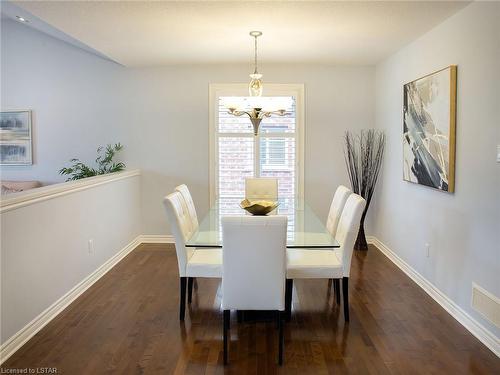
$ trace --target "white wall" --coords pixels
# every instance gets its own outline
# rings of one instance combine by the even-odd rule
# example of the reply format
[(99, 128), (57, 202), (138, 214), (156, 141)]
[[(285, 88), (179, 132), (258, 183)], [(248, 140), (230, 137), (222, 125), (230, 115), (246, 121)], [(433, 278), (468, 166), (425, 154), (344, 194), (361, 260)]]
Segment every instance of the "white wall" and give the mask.
[(119, 65), (101, 58), (14, 21), (2, 18), (1, 26), (1, 110), (20, 109), (33, 109), (33, 146), (34, 164), (30, 166), (1, 166), (2, 179), (23, 180), (40, 180), (45, 184), (63, 181), (66, 179), (58, 174), (58, 170), (68, 164), (68, 160), (74, 157), (78, 157), (87, 162), (95, 160), (96, 148), (101, 145), (120, 141), (119, 125), (128, 119), (124, 106), (126, 92), (123, 88), (125, 69)]
[[(135, 164), (143, 170), (143, 226), (145, 234), (158, 234), (167, 233), (163, 209), (158, 203), (160, 198), (177, 184), (184, 182), (191, 188), (196, 206), (202, 215), (207, 211), (209, 203), (209, 184), (208, 89), (210, 83), (223, 83), (242, 82), (248, 77), (249, 67), (245, 66), (207, 66), (170, 67), (151, 69), (135, 69), (130, 72), (130, 90), (135, 97), (131, 100), (135, 107), (124, 139), (129, 146)], [(342, 138), (345, 130), (374, 127), (374, 105), (373, 101), (374, 79), (374, 69), (367, 67), (337, 67), (306, 65), (297, 66), (269, 65), (261, 68), (267, 82), (280, 83), (305, 83), (305, 195), (315, 212), (325, 218), (334, 189), (339, 183), (348, 184), (342, 149)]]
[[(482, 3), (470, 5), (377, 66), (376, 73), (376, 124), (387, 133), (387, 145), (382, 174), (375, 201), (374, 233), (384, 243), (468, 313), (498, 337), (500, 330), (471, 309), (471, 283), (475, 282), (500, 297), (500, 164), (496, 162), (496, 145), (500, 143), (500, 3)], [(456, 156), (456, 193), (450, 194), (403, 181), (402, 162), (402, 84), (452, 64), (458, 65), (457, 133)], [(430, 243), (430, 258), (426, 257), (424, 243)]]
[[(19, 208), (2, 201), (1, 227), (1, 343), (3, 343), (122, 249), (140, 234), (140, 174), (132, 172), (123, 172), (112, 176), (112, 181), (101, 184), (103, 180), (109, 179), (111, 175), (98, 177), (68, 184), (75, 187), (61, 195), (53, 194), (50, 199), (30, 200)], [(88, 239), (94, 240), (94, 253), (89, 255), (88, 246)], [(37, 190), (41, 193), (47, 188), (51, 191), (61, 186), (55, 185)], [(84, 183), (84, 190), (78, 190)], [(121, 179), (123, 175), (129, 176)]]
[[(200, 216), (207, 212), (209, 201), (209, 185), (208, 89), (209, 83), (225, 83), (246, 82), (251, 69), (250, 65), (218, 65), (174, 66), (158, 68), (128, 69), (102, 59), (15, 22), (8, 21), (2, 24), (2, 108), (30, 108), (34, 110), (35, 163), (33, 167), (1, 168), (3, 179), (38, 179), (46, 182), (62, 180), (56, 173), (70, 157), (79, 156), (89, 161), (94, 158), (95, 148), (100, 144), (121, 141), (125, 146), (123, 157), (128, 166), (141, 168), (143, 172), (142, 185), (142, 233), (147, 234), (168, 234), (169, 230), (161, 203), (162, 197), (180, 183), (186, 183), (192, 191)], [(335, 187), (340, 183), (348, 184), (342, 149), (343, 132), (347, 130), (374, 127), (374, 67), (345, 67), (310, 65), (262, 65), (265, 82), (282, 83), (304, 83), (306, 104), (305, 133), (305, 194), (313, 209), (324, 219)]]

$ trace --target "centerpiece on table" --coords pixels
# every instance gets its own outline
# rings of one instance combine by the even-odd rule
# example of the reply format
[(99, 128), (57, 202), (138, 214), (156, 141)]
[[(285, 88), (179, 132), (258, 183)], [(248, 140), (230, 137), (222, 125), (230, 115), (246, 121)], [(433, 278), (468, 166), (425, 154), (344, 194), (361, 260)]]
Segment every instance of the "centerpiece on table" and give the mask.
[(240, 207), (253, 215), (262, 216), (266, 215), (278, 207), (279, 203), (275, 201), (263, 200), (256, 200), (252, 201), (245, 199), (240, 203)]

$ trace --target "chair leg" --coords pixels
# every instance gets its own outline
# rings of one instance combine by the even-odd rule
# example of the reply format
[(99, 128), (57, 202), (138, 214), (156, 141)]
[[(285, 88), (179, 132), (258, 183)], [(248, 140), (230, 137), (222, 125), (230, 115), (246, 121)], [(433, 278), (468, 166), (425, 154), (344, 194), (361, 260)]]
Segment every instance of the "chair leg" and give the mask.
[(340, 279), (334, 279), (333, 281), (334, 291), (336, 302), (339, 306), (340, 304)]
[(279, 347), (278, 358), (278, 362), (280, 366), (283, 365), (283, 361), (284, 343), (284, 330), (283, 315), (281, 311), (278, 311), (278, 315), (279, 333)]
[(286, 279), (285, 290), (285, 317), (286, 321), (290, 321), (291, 317), (292, 293), (293, 295), (293, 279)]
[(228, 361), (228, 331), (230, 327), (230, 310), (224, 310), (223, 313), (223, 357), (224, 365), (227, 365)]
[(184, 319), (185, 314), (185, 310), (186, 300), (185, 302), (186, 296), (186, 287), (187, 277), (180, 277), (180, 303), (179, 318), (182, 322)]
[(349, 307), (348, 288), (348, 277), (343, 277), (342, 282), (344, 310), (344, 314), (345, 322), (349, 322)]
[(193, 277), (189, 277), (188, 280), (188, 303), (191, 303), (192, 301), (193, 282), (194, 278)]

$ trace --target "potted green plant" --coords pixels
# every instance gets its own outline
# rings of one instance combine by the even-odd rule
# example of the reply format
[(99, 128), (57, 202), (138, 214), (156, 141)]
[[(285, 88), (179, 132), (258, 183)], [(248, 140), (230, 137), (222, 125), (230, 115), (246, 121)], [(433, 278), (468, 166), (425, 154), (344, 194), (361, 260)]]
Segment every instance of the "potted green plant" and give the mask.
[(88, 166), (76, 158), (69, 160), (73, 164), (68, 167), (64, 167), (58, 171), (60, 174), (69, 176), (66, 181), (76, 180), (93, 176), (122, 171), (127, 166), (122, 162), (114, 162), (113, 159), (117, 153), (123, 149), (123, 146), (119, 143), (113, 145), (109, 144), (105, 147), (101, 146), (97, 149), (98, 156), (96, 159), (97, 168), (93, 168)]

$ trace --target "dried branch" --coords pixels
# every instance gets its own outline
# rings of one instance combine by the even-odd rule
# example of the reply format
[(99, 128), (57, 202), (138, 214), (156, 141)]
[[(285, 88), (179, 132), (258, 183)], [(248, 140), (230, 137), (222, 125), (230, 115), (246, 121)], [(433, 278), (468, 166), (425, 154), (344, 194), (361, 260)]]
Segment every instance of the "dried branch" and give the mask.
[(367, 202), (361, 221), (360, 235), (364, 238), (358, 236), (357, 247), (366, 248), (366, 240), (364, 237), (364, 230), (363, 226), (367, 211), (373, 196), (377, 179), (380, 171), (385, 145), (385, 137), (384, 133), (373, 129), (362, 130), (358, 136), (349, 131), (345, 132), (345, 139), (344, 156), (351, 185), (353, 192), (362, 196)]

